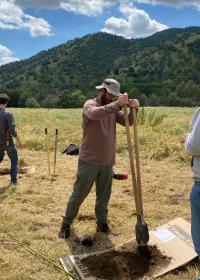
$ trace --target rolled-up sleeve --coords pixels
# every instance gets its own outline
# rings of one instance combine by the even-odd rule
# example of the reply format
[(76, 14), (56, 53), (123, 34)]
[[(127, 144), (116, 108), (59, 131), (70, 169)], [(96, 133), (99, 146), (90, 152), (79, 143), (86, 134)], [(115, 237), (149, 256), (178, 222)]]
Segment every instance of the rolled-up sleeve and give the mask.
[(117, 102), (113, 102), (107, 105), (97, 107), (95, 102), (92, 100), (88, 100), (84, 105), (83, 112), (89, 119), (94, 120), (99, 120), (105, 118), (107, 115), (115, 113), (119, 111), (119, 107)]

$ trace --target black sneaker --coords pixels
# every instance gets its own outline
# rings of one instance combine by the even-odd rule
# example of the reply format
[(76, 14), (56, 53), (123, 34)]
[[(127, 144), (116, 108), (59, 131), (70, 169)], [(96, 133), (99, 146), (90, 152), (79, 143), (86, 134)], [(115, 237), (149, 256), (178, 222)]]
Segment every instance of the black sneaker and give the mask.
[(112, 233), (111, 232), (111, 231), (108, 225), (108, 223), (99, 223), (98, 222), (96, 231), (99, 232), (106, 234)]
[(62, 223), (60, 229), (58, 233), (58, 237), (61, 239), (65, 239), (69, 238), (70, 234), (70, 225), (66, 224), (63, 222)]

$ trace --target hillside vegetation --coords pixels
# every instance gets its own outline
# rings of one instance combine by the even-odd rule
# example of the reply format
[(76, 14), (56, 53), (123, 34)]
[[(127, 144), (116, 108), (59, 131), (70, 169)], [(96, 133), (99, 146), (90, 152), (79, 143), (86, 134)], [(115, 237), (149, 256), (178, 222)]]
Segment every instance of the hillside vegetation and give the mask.
[(109, 77), (119, 80), (122, 86), (122, 91), (128, 91), (131, 97), (138, 97), (143, 105), (186, 106), (194, 106), (199, 104), (200, 98), (200, 66), (199, 62), (200, 54), (200, 27), (191, 27), (183, 29), (175, 28), (159, 32), (149, 37), (142, 39), (128, 39), (105, 33), (98, 33), (73, 40), (58, 46), (47, 51), (43, 51), (28, 59), (8, 64), (0, 67), (0, 90), (6, 90), (12, 97), (11, 105), (15, 107), (59, 107), (63, 108), (74, 107), (81, 107), (86, 98), (95, 96), (95, 85), (100, 84), (104, 78)]

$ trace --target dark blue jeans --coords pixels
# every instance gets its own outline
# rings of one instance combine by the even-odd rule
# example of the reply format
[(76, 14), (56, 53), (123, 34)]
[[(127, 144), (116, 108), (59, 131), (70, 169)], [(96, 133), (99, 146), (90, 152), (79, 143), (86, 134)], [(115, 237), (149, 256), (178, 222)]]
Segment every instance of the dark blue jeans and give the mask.
[(10, 172), (11, 179), (11, 183), (17, 183), (17, 177), (18, 161), (18, 156), (16, 148), (14, 145), (9, 145), (5, 148), (7, 149), (0, 148), (0, 163), (2, 162), (4, 157), (5, 151), (7, 152), (9, 159), (10, 157), (11, 165), (11, 174)]

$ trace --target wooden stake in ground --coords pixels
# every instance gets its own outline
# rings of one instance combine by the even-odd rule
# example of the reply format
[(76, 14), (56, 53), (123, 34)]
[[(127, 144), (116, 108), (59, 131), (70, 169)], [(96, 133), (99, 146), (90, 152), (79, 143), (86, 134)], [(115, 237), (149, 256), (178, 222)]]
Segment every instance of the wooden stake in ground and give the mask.
[(45, 128), (46, 140), (46, 147), (47, 155), (48, 169), (48, 174), (50, 177), (51, 173), (50, 160), (50, 152), (49, 145), (48, 132), (47, 128)]
[(55, 135), (55, 139), (54, 154), (54, 165), (53, 176), (57, 175), (56, 174), (56, 165), (57, 153), (57, 149), (58, 135), (58, 129), (56, 129)]

